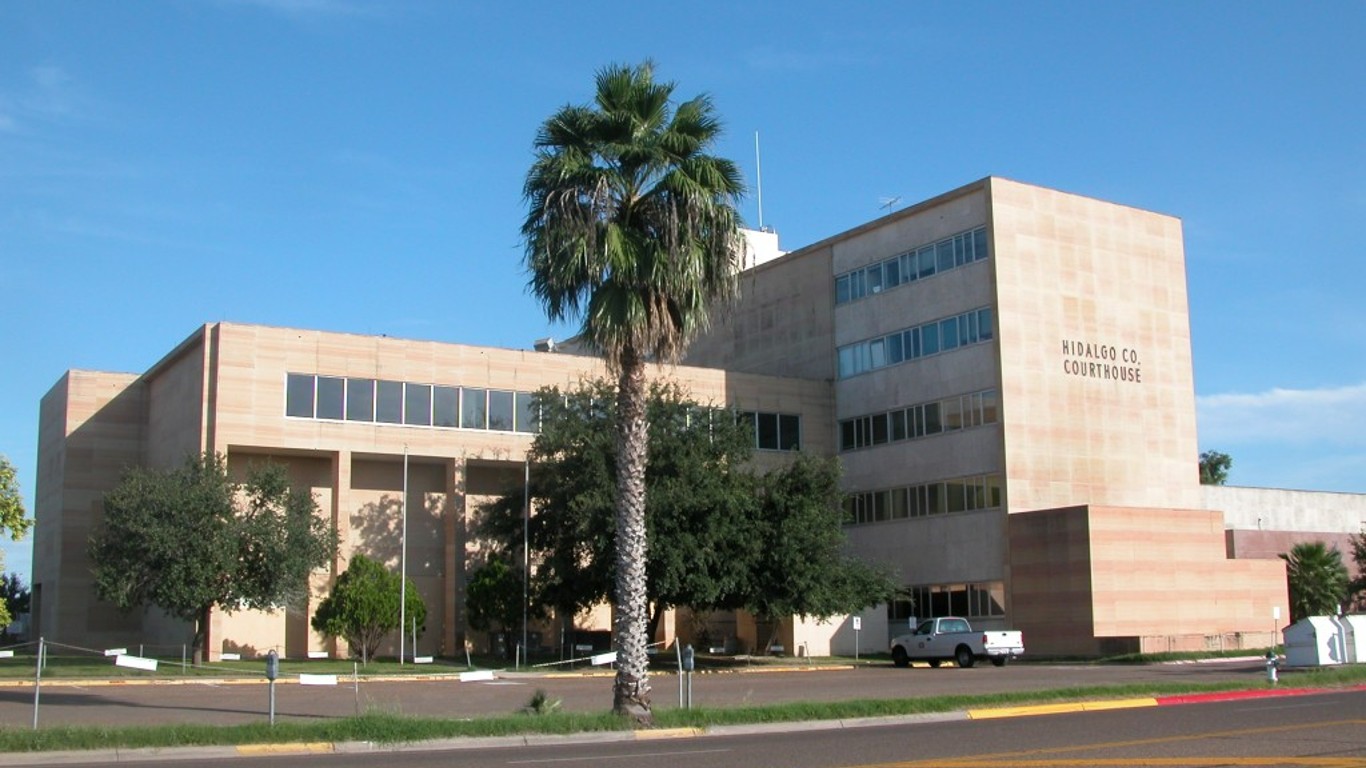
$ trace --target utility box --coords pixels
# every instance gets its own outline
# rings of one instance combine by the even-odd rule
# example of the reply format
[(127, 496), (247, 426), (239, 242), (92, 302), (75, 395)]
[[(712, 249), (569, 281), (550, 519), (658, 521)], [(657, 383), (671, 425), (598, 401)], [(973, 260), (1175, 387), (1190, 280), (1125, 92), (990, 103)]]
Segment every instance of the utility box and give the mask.
[(1366, 663), (1366, 615), (1357, 614), (1339, 617), (1345, 633), (1344, 640), (1346, 663)]
[(1345, 634), (1342, 623), (1334, 616), (1310, 616), (1284, 629), (1286, 666), (1297, 667), (1338, 665), (1346, 662)]

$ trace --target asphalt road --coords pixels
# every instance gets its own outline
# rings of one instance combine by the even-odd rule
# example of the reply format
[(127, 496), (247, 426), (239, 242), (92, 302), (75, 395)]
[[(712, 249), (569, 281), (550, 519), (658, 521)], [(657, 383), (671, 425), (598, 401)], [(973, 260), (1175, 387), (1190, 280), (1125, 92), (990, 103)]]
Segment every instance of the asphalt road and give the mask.
[(917, 768), (924, 765), (959, 768), (1060, 768), (1065, 766), (1180, 767), (1290, 765), (1347, 768), (1366, 766), (1366, 691), (1289, 697), (988, 720), (960, 720), (818, 730), (798, 724), (778, 732), (603, 743), (562, 743), (491, 749), (375, 751), (365, 753), (221, 758), (194, 756), (182, 761), (119, 762), (131, 766), (219, 765), (302, 768), (386, 765), (400, 768), (498, 766), (552, 766), (566, 768), (643, 764), (697, 768)]
[[(693, 705), (722, 707), (802, 701), (834, 701), (1023, 691), (1140, 682), (1200, 682), (1259, 679), (1264, 669), (1259, 661), (1193, 664), (1116, 666), (1021, 664), (998, 668), (986, 665), (964, 670), (955, 667), (896, 669), (888, 665), (838, 670), (699, 674), (693, 676)], [(512, 713), (524, 706), (538, 688), (545, 691), (568, 711), (605, 711), (611, 707), (611, 678), (509, 675), (487, 682), (427, 681), (361, 682), (358, 691), (346, 681), (335, 687), (302, 686), (294, 683), (276, 685), (277, 719), (301, 721), (341, 717), (372, 710), (422, 716), (473, 717)], [(187, 722), (225, 724), (260, 722), (269, 711), (266, 685), (195, 682), (175, 685), (81, 685), (45, 683), (40, 693), (39, 726), (78, 725), (143, 725)], [(0, 727), (30, 727), (33, 719), (33, 688), (0, 685)], [(652, 676), (654, 707), (664, 709), (678, 706), (678, 681), (674, 675)], [(1293, 673), (1285, 674), (1286, 685), (1293, 685)]]

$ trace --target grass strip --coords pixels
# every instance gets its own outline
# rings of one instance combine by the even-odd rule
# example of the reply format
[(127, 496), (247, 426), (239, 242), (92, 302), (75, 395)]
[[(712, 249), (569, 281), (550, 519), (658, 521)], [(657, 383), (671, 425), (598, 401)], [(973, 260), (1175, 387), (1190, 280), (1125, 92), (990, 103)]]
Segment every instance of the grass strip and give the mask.
[[(468, 719), (419, 718), (380, 712), (321, 722), (281, 722), (273, 727), (265, 723), (228, 726), (192, 724), (143, 727), (59, 727), (34, 730), (0, 728), (0, 752), (237, 745), (272, 743), (341, 742), (407, 743), (450, 738), (573, 733), (629, 730), (629, 724), (610, 713), (556, 713), (534, 716), (521, 714)], [(1212, 683), (1143, 683), (978, 695), (962, 695), (899, 699), (874, 699), (833, 702), (799, 702), (765, 706), (655, 710), (657, 727), (694, 727), (843, 719), (950, 712), (969, 709), (1092, 700), (1259, 689), (1270, 687), (1263, 681)], [(1366, 664), (1350, 667), (1300, 672), (1285, 676), (1283, 687), (1336, 687), (1366, 682)]]

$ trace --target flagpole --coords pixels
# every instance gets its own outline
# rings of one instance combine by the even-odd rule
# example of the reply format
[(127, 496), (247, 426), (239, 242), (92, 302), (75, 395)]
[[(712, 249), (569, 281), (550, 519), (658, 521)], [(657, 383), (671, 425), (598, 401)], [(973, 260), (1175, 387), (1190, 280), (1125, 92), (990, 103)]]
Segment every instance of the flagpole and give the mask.
[(409, 461), (408, 447), (405, 443), (403, 458), (403, 487), (401, 505), (401, 523), (400, 584), (400, 610), (399, 633), (400, 638), (399, 665), (403, 666), (405, 653), (406, 599), (406, 513), (408, 497)]

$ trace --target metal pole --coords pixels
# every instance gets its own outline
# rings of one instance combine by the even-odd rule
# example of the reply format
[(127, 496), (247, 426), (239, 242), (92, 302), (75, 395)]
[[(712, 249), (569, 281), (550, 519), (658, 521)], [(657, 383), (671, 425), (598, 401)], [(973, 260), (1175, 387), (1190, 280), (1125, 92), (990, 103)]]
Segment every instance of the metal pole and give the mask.
[(275, 723), (276, 706), (275, 691), (275, 680), (269, 680), (269, 723), (272, 727)]
[(40, 636), (38, 651), (35, 675), (32, 727), (34, 730), (38, 730), (39, 712), (39, 706), (42, 670), (45, 651), (45, 640)]
[(187, 668), (186, 645), (182, 643), (181, 665), (182, 669), (182, 674), (187, 674)]
[(358, 672), (358, 663), (353, 661), (353, 685), (355, 701), (356, 716), (359, 717), (361, 713), (359, 695)]
[(681, 644), (676, 637), (675, 642), (679, 680), (679, 707), (684, 708), (684, 684), (683, 675), (685, 674), (683, 670)]
[(409, 465), (408, 448), (405, 443), (403, 458), (403, 487), (401, 505), (401, 554), (400, 613), (399, 632), (400, 636), (399, 665), (403, 666), (405, 651), (405, 634), (403, 630), (406, 626), (406, 512), (408, 497), (408, 473)]
[(523, 609), (522, 636), (522, 645), (524, 649), (528, 647), (528, 609), (529, 561), (529, 528), (530, 506), (529, 483), (529, 456), (524, 462), (524, 495), (523, 558), (524, 571), (522, 605)]

